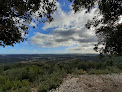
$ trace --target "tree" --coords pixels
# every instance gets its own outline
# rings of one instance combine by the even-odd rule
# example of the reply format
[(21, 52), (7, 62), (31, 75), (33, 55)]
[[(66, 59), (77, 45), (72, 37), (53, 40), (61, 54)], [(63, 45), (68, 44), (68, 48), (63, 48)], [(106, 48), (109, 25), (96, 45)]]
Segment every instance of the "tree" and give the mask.
[[(47, 0), (0, 0), (0, 12), (1, 10), (0, 17), (0, 46), (3, 46), (4, 47), (8, 45), (14, 46), (14, 44), (19, 43), (22, 41), (26, 40), (26, 38), (22, 37), (22, 32), (24, 32), (25, 36), (28, 32), (29, 28), (28, 29), (28, 24), (32, 22), (33, 20), (33, 14), (39, 10), (42, 12), (38, 12), (37, 21), (39, 17), (40, 18), (44, 17), (45, 19), (45, 21), (50, 21), (48, 22), (52, 21), (52, 19), (51, 15), (56, 9), (56, 0), (51, 0), (53, 1)], [(19, 26), (16, 25), (18, 24)], [(41, 20), (40, 22), (42, 22)]]
[[(94, 50), (95, 50), (101, 54), (114, 55), (118, 55), (118, 56), (122, 55), (122, 23), (118, 23), (117, 21), (119, 21), (119, 18), (122, 14), (122, 1), (120, 0), (74, 0), (73, 4), (72, 7), (73, 5), (73, 10), (76, 12), (82, 9), (87, 9), (88, 13), (92, 8), (94, 8), (95, 5), (97, 5), (98, 9), (99, 13), (98, 11), (98, 16), (96, 16), (90, 21), (88, 21), (88, 23), (86, 25), (87, 28), (90, 28), (91, 26), (95, 27), (95, 32), (98, 38), (99, 38), (98, 42), (95, 46)], [(98, 19), (99, 14), (100, 16), (101, 14), (103, 18), (102, 19)], [(100, 45), (103, 45), (103, 47), (100, 47)], [(102, 24), (101, 26), (98, 24)], [(73, 0), (69, 0), (71, 1)]]

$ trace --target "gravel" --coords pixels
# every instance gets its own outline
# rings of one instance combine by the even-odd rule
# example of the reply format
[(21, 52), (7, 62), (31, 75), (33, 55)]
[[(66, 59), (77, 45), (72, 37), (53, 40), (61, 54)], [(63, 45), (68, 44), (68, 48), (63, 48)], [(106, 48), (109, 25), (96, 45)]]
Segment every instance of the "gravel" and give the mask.
[(67, 78), (65, 78), (63, 83), (58, 87), (60, 88), (50, 90), (49, 92), (122, 92), (122, 74), (109, 74), (105, 75), (76, 75), (78, 76), (74, 75), (68, 75)]

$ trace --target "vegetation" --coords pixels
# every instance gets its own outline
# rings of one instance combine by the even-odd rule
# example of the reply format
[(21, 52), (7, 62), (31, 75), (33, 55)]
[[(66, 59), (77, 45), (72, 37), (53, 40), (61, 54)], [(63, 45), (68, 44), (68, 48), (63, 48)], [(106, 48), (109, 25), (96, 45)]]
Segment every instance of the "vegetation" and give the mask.
[[(98, 12), (95, 13), (97, 13), (92, 20), (88, 21), (88, 24), (87, 22), (86, 26), (88, 29), (92, 27), (96, 28), (95, 29), (94, 32), (95, 30), (96, 35), (99, 39), (97, 44), (96, 44), (94, 49), (101, 54), (114, 55), (121, 56), (122, 54), (122, 30), (121, 32), (122, 28), (122, 23), (118, 23), (118, 22), (120, 19), (122, 12), (121, 10), (122, 8), (121, 4), (122, 2), (121, 0), (71, 0), (69, 1), (73, 1), (73, 5), (72, 6), (74, 11), (77, 12), (84, 9), (87, 9), (87, 12), (89, 12), (95, 7), (97, 7)], [(102, 16), (102, 18), (100, 19), (97, 17)], [(103, 45), (102, 47), (100, 46)]]
[[(19, 43), (20, 43), (21, 40), (22, 42), (27, 39), (22, 37), (22, 33), (27, 34), (29, 29), (29, 24), (30, 26), (32, 21), (33, 23), (34, 21), (34, 19), (39, 20), (41, 20), (38, 22), (47, 21), (52, 21), (52, 19), (51, 15), (56, 9), (56, 0), (51, 1), (47, 0), (1, 0), (0, 3), (0, 7), (1, 5), (0, 9), (1, 13), (0, 14), (0, 46), (6, 47), (4, 46), (8, 45), (13, 46), (14, 44)], [(33, 25), (31, 26), (35, 27), (35, 25)], [(42, 18), (42, 17), (44, 17), (43, 21)], [(33, 14), (36, 13), (35, 15)]]
[(31, 92), (32, 90), (32, 88), (34, 88), (38, 90), (38, 92), (46, 92), (49, 90), (57, 88), (62, 82), (63, 80), (63, 78), (65, 78), (67, 74), (73, 74), (77, 75), (88, 74), (105, 74), (118, 73), (122, 72), (122, 62), (119, 61), (113, 62), (112, 66), (110, 61), (100, 62), (95, 61), (81, 62), (77, 61), (71, 62), (42, 62), (34, 61), (36, 62), (24, 63), (20, 63), (9, 65), (4, 65), (0, 66), (0, 92)]

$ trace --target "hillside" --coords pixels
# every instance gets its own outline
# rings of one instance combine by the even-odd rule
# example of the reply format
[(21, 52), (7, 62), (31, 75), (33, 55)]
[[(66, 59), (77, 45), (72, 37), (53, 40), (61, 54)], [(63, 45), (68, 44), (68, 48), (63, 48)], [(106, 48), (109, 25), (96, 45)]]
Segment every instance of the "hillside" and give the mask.
[[(122, 73), (122, 62), (114, 60), (112, 61), (114, 62), (106, 61), (103, 62), (99, 61), (94, 61), (90, 60), (86, 62), (87, 61), (77, 61), (73, 59), (75, 57), (67, 56), (64, 56), (66, 57), (60, 56), (50, 55), (50, 58), (49, 56), (44, 60), (47, 60), (46, 62), (44, 61), (43, 62), (39, 60), (25, 62), (8, 64), (0, 65), (0, 92), (46, 92), (50, 91), (55, 92), (82, 92), (82, 91), (79, 90), (84, 90), (83, 92), (96, 92), (100, 92), (100, 90), (108, 90), (107, 92), (122, 92), (119, 90), (121, 90), (120, 86), (122, 86), (121, 83), (122, 77), (120, 73)], [(111, 89), (113, 89), (114, 87), (114, 91), (108, 91)], [(96, 90), (95, 88), (99, 89), (99, 91), (94, 91)], [(80, 58), (80, 56), (75, 56), (78, 57)], [(52, 90), (52, 89), (56, 89), (57, 90)], [(115, 78), (113, 77), (115, 74)], [(70, 57), (71, 57), (71, 61), (70, 58)], [(110, 83), (110, 87), (109, 85)]]

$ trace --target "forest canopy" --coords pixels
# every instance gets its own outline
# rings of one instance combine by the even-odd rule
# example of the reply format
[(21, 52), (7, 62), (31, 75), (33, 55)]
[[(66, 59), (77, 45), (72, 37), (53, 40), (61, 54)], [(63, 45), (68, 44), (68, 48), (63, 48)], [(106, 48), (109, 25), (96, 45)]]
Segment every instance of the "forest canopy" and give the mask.
[[(14, 46), (14, 44), (18, 43), (27, 39), (22, 36), (22, 33), (27, 34), (29, 30), (28, 25), (36, 19), (38, 21), (41, 23), (42, 22), (49, 22), (53, 21), (53, 19), (51, 15), (55, 12), (57, 8), (56, 3), (59, 0), (1, 0), (0, 3), (0, 11), (2, 11), (0, 15), (0, 45), (4, 47), (8, 45)], [(94, 50), (95, 50), (101, 54), (114, 55), (122, 55), (122, 23), (119, 23), (120, 18), (122, 15), (122, 1), (120, 0), (69, 0), (69, 2), (72, 2), (72, 8), (75, 12), (75, 13), (84, 9), (87, 9), (87, 12), (85, 13), (89, 13), (91, 9), (93, 9), (97, 4), (98, 11), (96, 16), (94, 16), (94, 18), (85, 25), (88, 29), (92, 27), (96, 28), (95, 29), (95, 32), (98, 38), (99, 38), (98, 42), (95, 46)], [(33, 14), (38, 11), (38, 15), (34, 16)], [(101, 15), (103, 17), (100, 19), (97, 17)], [(41, 10), (39, 13), (38, 10)], [(99, 46), (103, 45), (102, 46), (102, 47)]]

